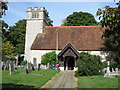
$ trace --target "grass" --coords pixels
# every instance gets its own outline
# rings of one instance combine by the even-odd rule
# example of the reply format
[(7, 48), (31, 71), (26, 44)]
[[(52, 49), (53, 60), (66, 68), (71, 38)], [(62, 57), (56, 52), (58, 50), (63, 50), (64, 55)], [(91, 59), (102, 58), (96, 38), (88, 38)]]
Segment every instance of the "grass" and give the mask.
[[(2, 71), (2, 87), (4, 88), (8, 88), (6, 87), (11, 88), (40, 88), (42, 86), (56, 74), (60, 71), (58, 70), (50, 70), (52, 69), (48, 70), (44, 70), (40, 69), (39, 71), (35, 70), (37, 71), (33, 71), (28, 74), (25, 74), (21, 73), (25, 70), (22, 68), (18, 68), (20, 69), (15, 70), (14, 74), (10, 75), (9, 76), (9, 72), (8, 70), (4, 71)], [(45, 74), (43, 75), (39, 75), (40, 74)], [(38, 75), (34, 75), (37, 74), (38, 74)]]
[(101, 75), (102, 76), (79, 76), (78, 79), (78, 88), (118, 88), (119, 84), (118, 86), (118, 78), (106, 78)]

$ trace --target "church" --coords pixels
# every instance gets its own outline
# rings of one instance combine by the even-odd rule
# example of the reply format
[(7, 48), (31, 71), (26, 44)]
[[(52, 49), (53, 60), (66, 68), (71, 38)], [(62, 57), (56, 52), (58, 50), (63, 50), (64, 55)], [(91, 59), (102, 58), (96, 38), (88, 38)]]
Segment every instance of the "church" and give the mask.
[(25, 57), (24, 59), (32, 63), (36, 68), (41, 62), (41, 56), (49, 52), (55, 51), (57, 55), (60, 60), (64, 65), (64, 70), (66, 66), (67, 67), (73, 67), (74, 69), (75, 64), (80, 52), (88, 52), (93, 55), (97, 55), (101, 56), (102, 60), (100, 61), (106, 61), (107, 53), (103, 53), (104, 44), (104, 40), (101, 38), (103, 33), (103, 32), (100, 28), (100, 26), (52, 26), (49, 22), (49, 18), (47, 10), (43, 7), (37, 8), (39, 7), (35, 7), (33, 8), (29, 7), (27, 13), (28, 13), (26, 29), (25, 48)]

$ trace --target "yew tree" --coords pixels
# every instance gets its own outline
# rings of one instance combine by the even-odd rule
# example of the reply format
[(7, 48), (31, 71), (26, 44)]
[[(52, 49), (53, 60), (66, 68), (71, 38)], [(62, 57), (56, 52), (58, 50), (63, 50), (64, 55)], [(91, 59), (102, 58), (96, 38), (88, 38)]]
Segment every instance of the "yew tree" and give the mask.
[(97, 22), (92, 14), (85, 12), (72, 12), (74, 13), (70, 15), (65, 19), (64, 18), (63, 22), (62, 26), (84, 26), (97, 25)]

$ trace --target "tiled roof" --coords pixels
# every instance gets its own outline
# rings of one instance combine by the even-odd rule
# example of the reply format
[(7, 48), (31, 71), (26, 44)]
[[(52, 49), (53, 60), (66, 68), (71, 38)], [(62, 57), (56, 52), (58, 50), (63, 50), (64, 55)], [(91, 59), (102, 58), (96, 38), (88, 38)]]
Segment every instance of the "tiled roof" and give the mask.
[(36, 37), (36, 38), (31, 47), (31, 49), (56, 49), (56, 35), (57, 35), (56, 33), (58, 32), (58, 49), (62, 49), (69, 43), (70, 43), (78, 50), (99, 50), (104, 47), (103, 42), (104, 44), (104, 40), (101, 38), (103, 33), (101, 29), (100, 30), (100, 26), (46, 26), (44, 31), (43, 33), (39, 33)]

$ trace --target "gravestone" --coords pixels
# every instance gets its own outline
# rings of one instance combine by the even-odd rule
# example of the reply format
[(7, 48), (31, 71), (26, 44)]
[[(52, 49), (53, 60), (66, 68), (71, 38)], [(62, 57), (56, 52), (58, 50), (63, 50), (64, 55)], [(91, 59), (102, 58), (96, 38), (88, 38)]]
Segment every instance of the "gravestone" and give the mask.
[(0, 64), (0, 70), (4, 70), (4, 65), (5, 67), (4, 62), (3, 60)]
[(14, 72), (14, 63), (11, 61), (9, 64), (9, 68), (10, 74), (11, 76)]
[(6, 61), (8, 62), (4, 63), (4, 70), (10, 69), (9, 68), (9, 63), (11, 62)]
[(34, 67), (33, 63), (32, 65), (31, 63), (32, 71), (36, 70), (34, 68)]
[(102, 73), (105, 74), (107, 72), (107, 68), (103, 68), (105, 69), (102, 69)]
[(113, 68), (112, 69), (112, 73), (114, 73), (115, 72)]
[(118, 75), (118, 68), (115, 68), (115, 71)]
[(28, 72), (33, 70), (32, 69), (31, 63), (28, 63), (27, 66)]
[(38, 72), (40, 69), (40, 64), (38, 64)]

